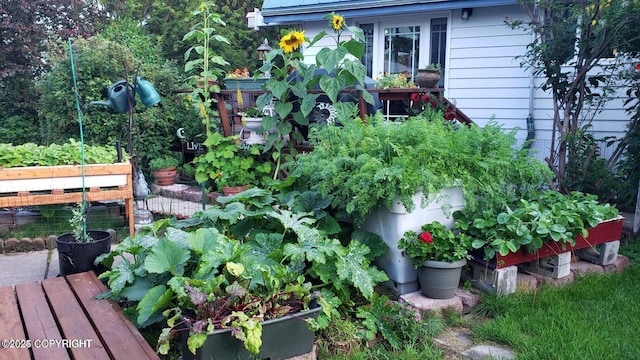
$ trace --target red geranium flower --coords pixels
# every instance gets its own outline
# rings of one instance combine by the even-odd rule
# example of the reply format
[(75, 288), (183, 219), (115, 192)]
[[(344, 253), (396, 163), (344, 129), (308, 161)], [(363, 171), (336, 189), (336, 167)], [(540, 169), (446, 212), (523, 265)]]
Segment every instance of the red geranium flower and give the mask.
[(419, 235), (419, 238), (422, 242), (427, 243), (431, 243), (433, 242), (431, 234), (427, 231), (428, 232), (424, 232)]
[(419, 101), (419, 94), (417, 93), (412, 93), (410, 96), (410, 101), (416, 102)]

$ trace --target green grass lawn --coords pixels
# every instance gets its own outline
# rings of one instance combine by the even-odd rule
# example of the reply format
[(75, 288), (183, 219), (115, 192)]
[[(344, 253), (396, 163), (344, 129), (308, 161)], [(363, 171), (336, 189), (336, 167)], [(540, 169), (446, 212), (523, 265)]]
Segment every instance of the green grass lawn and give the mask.
[[(573, 284), (565, 286), (548, 286), (529, 293), (518, 293), (503, 297), (485, 297), (483, 302), (476, 310), (491, 317), (491, 319), (473, 327), (473, 336), (476, 341), (493, 341), (510, 346), (518, 355), (518, 359), (640, 359), (640, 274), (640, 265), (634, 265), (619, 273), (593, 274), (577, 278)], [(621, 252), (637, 263), (640, 245), (637, 240), (632, 244), (621, 247)]]

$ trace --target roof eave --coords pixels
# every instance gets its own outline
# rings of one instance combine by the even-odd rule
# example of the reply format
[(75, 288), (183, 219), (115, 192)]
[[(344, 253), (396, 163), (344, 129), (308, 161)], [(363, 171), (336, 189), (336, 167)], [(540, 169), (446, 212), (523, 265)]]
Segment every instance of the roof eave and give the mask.
[(293, 6), (263, 9), (262, 15), (267, 26), (288, 24), (312, 21), (321, 21), (327, 13), (336, 12), (347, 18), (352, 19), (383, 15), (398, 15), (428, 11), (438, 11), (458, 9), (469, 7), (474, 8), (517, 4), (519, 0), (456, 0), (450, 1), (438, 0), (408, 1), (393, 1), (389, 0), (379, 1), (366, 0), (362, 1), (352, 1), (344, 3), (317, 4), (302, 6)]

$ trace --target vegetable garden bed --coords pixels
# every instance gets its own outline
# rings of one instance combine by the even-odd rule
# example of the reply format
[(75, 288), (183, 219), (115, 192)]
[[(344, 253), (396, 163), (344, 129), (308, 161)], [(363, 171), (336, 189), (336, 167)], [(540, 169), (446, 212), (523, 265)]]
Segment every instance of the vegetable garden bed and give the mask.
[[(589, 247), (617, 240), (621, 237), (624, 219), (621, 217), (604, 221), (589, 230), (589, 234), (586, 238), (581, 235), (576, 237), (575, 245), (568, 244), (563, 248), (562, 244), (555, 242), (547, 242), (536, 253), (532, 254), (528, 252), (523, 248), (516, 252), (512, 252), (505, 256), (496, 253), (496, 257), (489, 261), (489, 267), (493, 269), (498, 269), (507, 267), (512, 265), (516, 265), (562, 253)], [(474, 251), (474, 259), (476, 262), (485, 263), (483, 250)]]
[[(83, 176), (83, 169), (81, 165), (63, 165), (59, 166), (41, 166), (6, 168), (0, 168), (0, 207), (14, 207), (70, 203), (77, 203), (82, 201)], [(129, 225), (131, 236), (134, 232), (132, 176), (132, 168), (130, 162), (110, 164), (93, 164), (84, 166), (84, 186), (86, 190), (86, 201), (124, 200), (126, 215)]]

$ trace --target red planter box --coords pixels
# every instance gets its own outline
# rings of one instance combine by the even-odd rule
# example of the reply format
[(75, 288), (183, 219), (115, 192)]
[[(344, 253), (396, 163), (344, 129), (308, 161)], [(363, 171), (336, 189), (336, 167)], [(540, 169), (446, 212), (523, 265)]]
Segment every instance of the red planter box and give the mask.
[[(567, 244), (564, 249), (561, 244), (553, 241), (546, 243), (534, 254), (529, 253), (524, 249), (520, 249), (519, 251), (503, 256), (497, 253), (495, 257), (489, 261), (489, 267), (498, 269), (531, 261), (570, 251), (588, 247), (620, 239), (623, 226), (623, 217), (602, 222), (590, 230), (586, 239), (581, 235), (578, 236), (574, 246)], [(474, 261), (482, 263), (487, 263), (484, 259), (484, 252), (481, 248), (480, 251), (474, 253)]]

